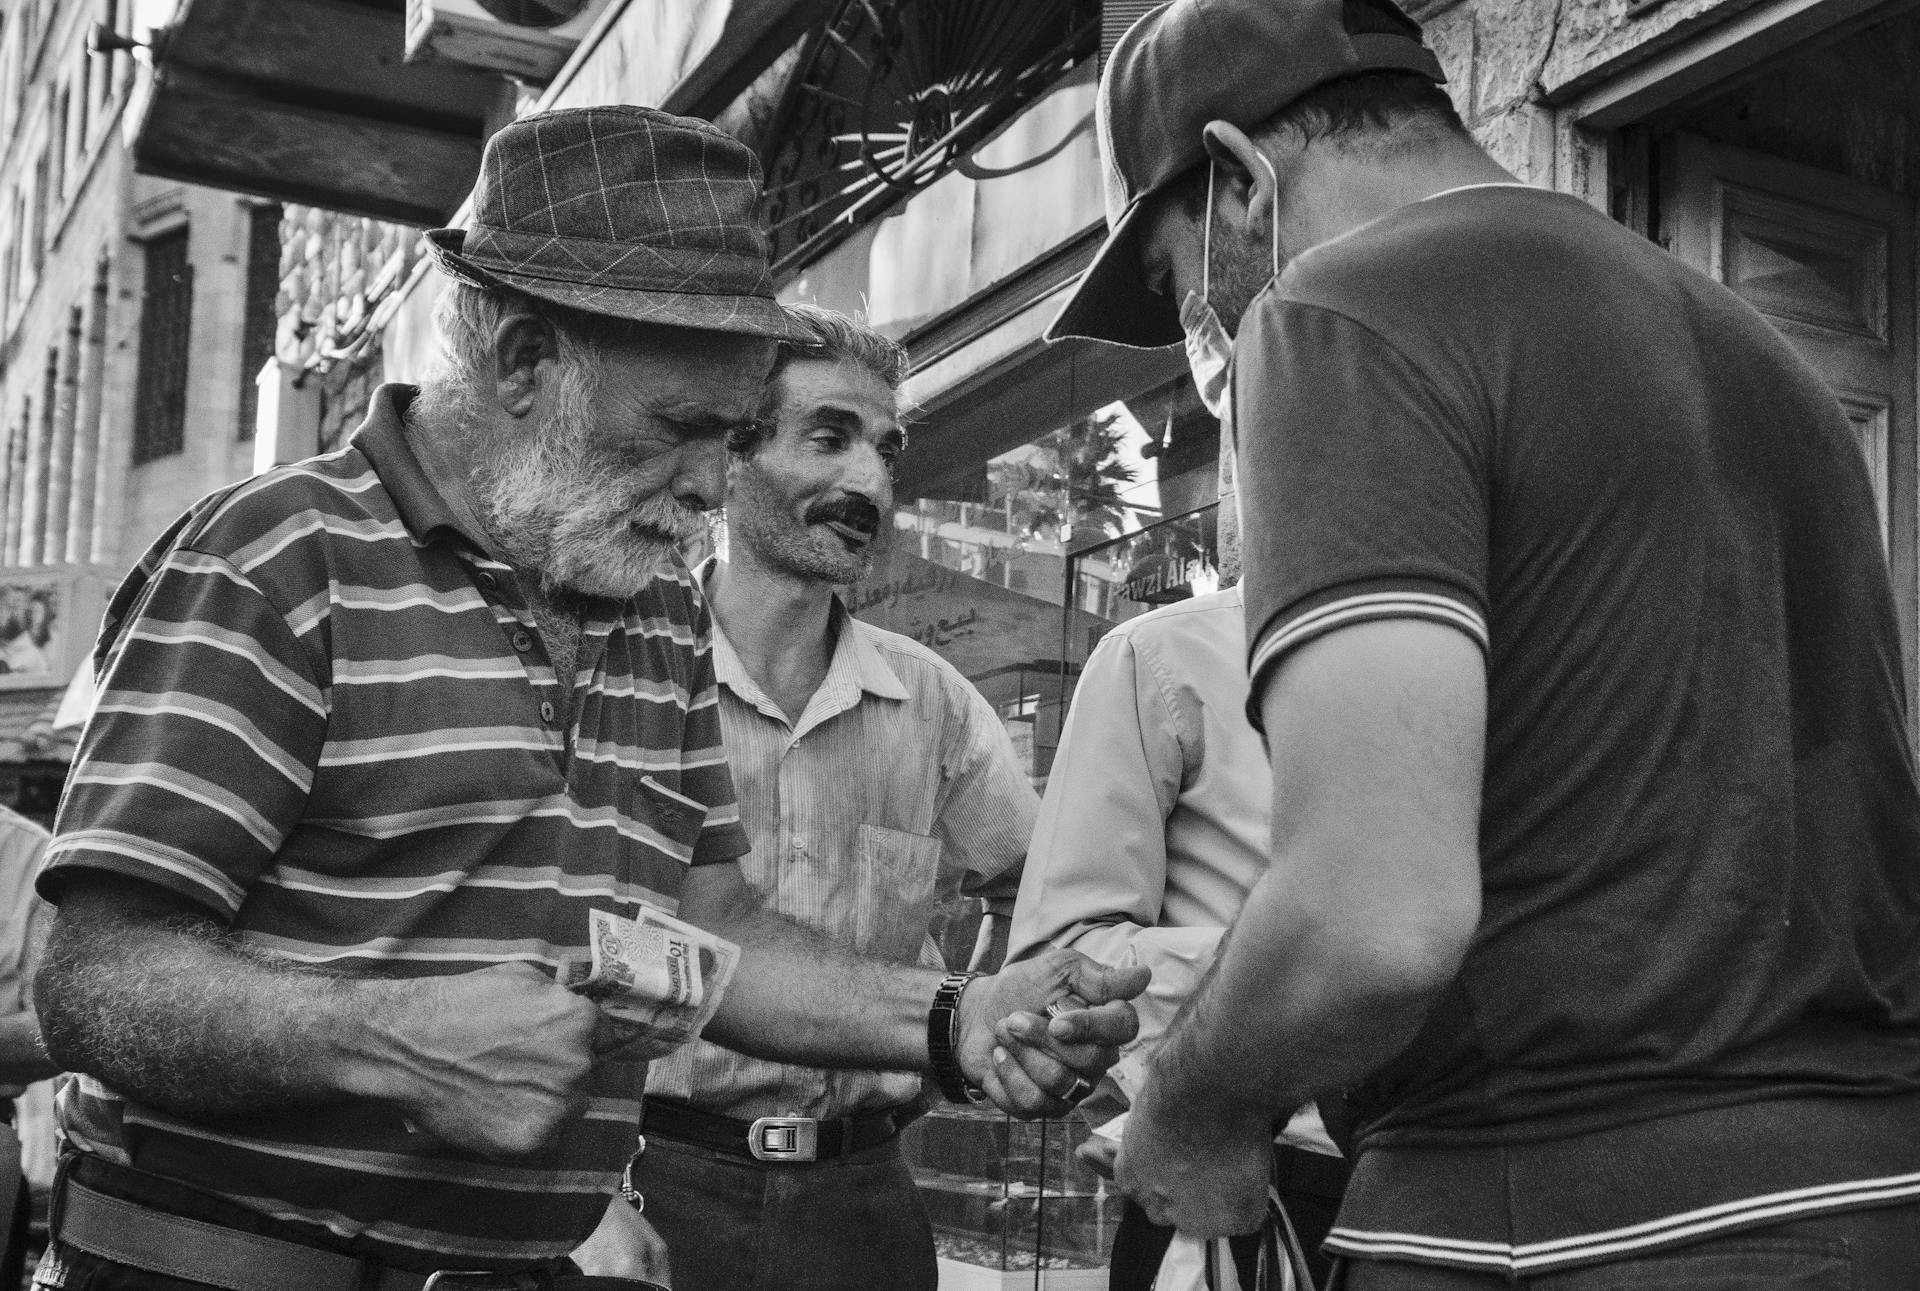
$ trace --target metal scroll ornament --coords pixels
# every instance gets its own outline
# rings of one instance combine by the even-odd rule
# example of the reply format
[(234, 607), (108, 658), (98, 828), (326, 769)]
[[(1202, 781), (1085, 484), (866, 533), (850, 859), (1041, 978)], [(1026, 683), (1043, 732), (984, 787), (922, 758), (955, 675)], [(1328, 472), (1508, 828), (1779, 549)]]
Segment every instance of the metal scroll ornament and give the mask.
[(966, 162), (972, 151), (1069, 69), (1096, 51), (1100, 10), (1098, 0), (842, 0), (829, 21), (809, 36), (762, 149), (775, 274), (783, 280), (876, 216)]

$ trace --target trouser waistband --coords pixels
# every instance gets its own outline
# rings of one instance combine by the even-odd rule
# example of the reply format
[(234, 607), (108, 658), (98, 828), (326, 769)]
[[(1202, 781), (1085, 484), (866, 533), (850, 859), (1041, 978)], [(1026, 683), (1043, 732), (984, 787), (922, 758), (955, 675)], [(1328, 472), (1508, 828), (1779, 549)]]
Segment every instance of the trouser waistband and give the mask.
[(768, 1163), (808, 1163), (834, 1160), (885, 1144), (925, 1111), (918, 1102), (839, 1118), (768, 1116), (749, 1121), (707, 1112), (676, 1101), (647, 1098), (643, 1108), (641, 1133), (704, 1147)]
[[(108, 1261), (230, 1291), (520, 1291), (659, 1291), (651, 1283), (619, 1278), (591, 1277), (575, 1272), (570, 1265), (510, 1272), (450, 1268), (427, 1274), (392, 1268), (339, 1252), (183, 1216), (97, 1190), (72, 1177), (72, 1157), (62, 1161), (50, 1212), (50, 1239)], [(119, 1173), (134, 1173), (96, 1161), (92, 1167)]]

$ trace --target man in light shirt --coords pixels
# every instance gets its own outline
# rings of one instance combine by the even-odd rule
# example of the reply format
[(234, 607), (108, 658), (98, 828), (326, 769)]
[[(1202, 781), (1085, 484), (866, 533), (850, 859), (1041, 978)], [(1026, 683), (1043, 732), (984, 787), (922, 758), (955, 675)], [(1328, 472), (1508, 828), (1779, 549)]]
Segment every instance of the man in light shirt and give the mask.
[[(1265, 748), (1245, 715), (1244, 610), (1237, 585), (1123, 622), (1101, 639), (1084, 666), (1055, 757), (1014, 915), (1010, 961), (1057, 944), (1111, 964), (1145, 964), (1154, 970), (1149, 989), (1136, 1001), (1141, 1031), (1109, 1076), (1130, 1102), (1144, 1076), (1147, 1056), (1211, 964), (1221, 938), (1267, 866), (1271, 783)], [(1317, 1282), (1328, 1272), (1317, 1246), (1331, 1226), (1348, 1170), (1311, 1104), (1290, 1120), (1276, 1145), (1277, 1182)], [(1147, 1291), (1173, 1234), (1129, 1201), (1112, 1249), (1112, 1291)], [(1238, 584), (1240, 562), (1231, 450), (1221, 453), (1218, 519), (1223, 584)], [(1255, 1240), (1233, 1242), (1244, 1286), (1254, 1286)]]
[[(952, 666), (912, 640), (852, 619), (834, 589), (866, 576), (892, 515), (891, 463), (904, 446), (896, 395), (907, 362), (899, 346), (845, 316), (796, 307), (814, 340), (782, 343), (759, 427), (735, 447), (726, 508), (729, 559), (701, 571), (711, 607), (723, 733), (753, 851), (742, 864), (769, 907), (878, 959), (937, 968), (942, 960), (928, 927), (940, 904), (961, 892), (1010, 910), (1035, 813), (1036, 799), (994, 710)], [(938, 1278), (929, 1218), (898, 1145), (897, 1132), (919, 1112), (920, 1078), (903, 1072), (831, 1071), (759, 1060), (701, 1041), (656, 1064), (649, 1079), (637, 1184), (669, 1252), (676, 1291), (769, 1287), (856, 1291), (932, 1291)]]

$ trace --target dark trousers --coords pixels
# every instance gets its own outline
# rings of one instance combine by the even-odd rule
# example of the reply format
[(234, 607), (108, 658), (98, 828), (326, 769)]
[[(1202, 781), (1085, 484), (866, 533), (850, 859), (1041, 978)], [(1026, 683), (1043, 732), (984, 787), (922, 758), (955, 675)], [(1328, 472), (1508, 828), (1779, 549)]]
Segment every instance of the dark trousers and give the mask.
[(1334, 1291), (1586, 1291), (1915, 1291), (1920, 1288), (1920, 1205), (1909, 1204), (1792, 1221), (1586, 1268), (1511, 1279), (1500, 1273), (1446, 1269), (1399, 1262), (1339, 1259)]
[(634, 1181), (645, 1199), (645, 1214), (667, 1245), (674, 1291), (936, 1291), (938, 1276), (929, 1215), (896, 1139), (830, 1163), (765, 1163), (667, 1139), (648, 1130), (646, 1151), (634, 1171)]

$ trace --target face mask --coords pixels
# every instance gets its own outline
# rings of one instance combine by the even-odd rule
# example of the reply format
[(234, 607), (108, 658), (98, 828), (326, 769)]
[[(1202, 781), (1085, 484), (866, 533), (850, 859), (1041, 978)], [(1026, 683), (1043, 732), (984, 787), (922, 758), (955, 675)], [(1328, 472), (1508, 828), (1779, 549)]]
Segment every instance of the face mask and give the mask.
[[(1196, 387), (1204, 406), (1225, 426), (1230, 425), (1231, 401), (1230, 367), (1234, 345), (1210, 300), (1211, 232), (1215, 166), (1210, 160), (1206, 212), (1203, 236), (1203, 280), (1201, 293), (1188, 292), (1180, 307), (1179, 320), (1185, 336), (1185, 348)], [(1278, 277), (1280, 267), (1277, 219), (1270, 221), (1273, 227), (1272, 260), (1273, 276)], [(1260, 158), (1268, 168), (1277, 195), (1277, 175), (1264, 155)]]

